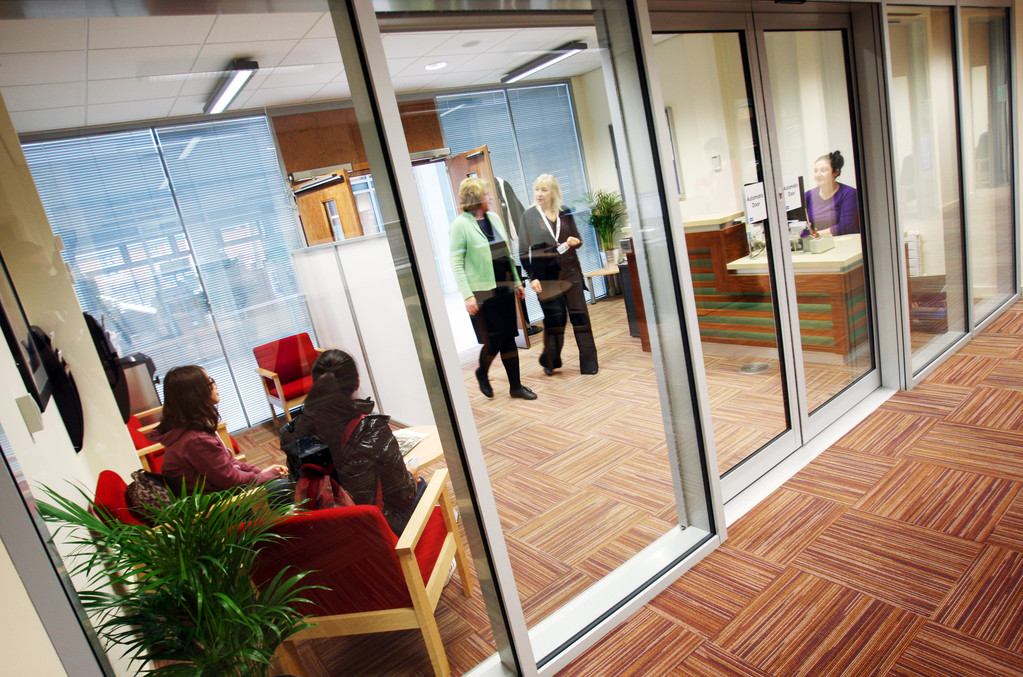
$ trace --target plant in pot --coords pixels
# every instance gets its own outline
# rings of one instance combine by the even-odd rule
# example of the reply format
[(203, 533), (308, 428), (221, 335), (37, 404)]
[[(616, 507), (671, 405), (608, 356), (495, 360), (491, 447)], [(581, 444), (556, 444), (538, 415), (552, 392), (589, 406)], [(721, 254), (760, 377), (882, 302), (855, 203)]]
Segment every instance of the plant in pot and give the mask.
[(268, 507), (265, 490), (241, 487), (232, 491), (204, 494), (200, 490), (186, 491), (162, 507), (145, 509), (154, 527), (123, 522), (108, 515), (81, 490), (86, 507), (45, 487), (43, 492), (51, 502), (37, 502), (41, 516), (66, 534), (66, 542), (74, 549), (69, 557), (70, 571), (83, 582), (78, 596), (107, 647), (118, 646), (140, 665), (152, 660), (145, 674), (155, 676), (267, 676), (275, 651), (283, 640), (308, 625), (293, 607), (307, 588), (300, 584), (305, 572), (287, 572), (257, 588), (248, 578), (260, 547), (278, 537), (270, 529), (285, 516), (288, 506)]
[(626, 207), (624, 201), (618, 192), (599, 189), (587, 194), (587, 206), (590, 212), (589, 223), (593, 226), (602, 248), (605, 252), (606, 262), (608, 266), (616, 264), (618, 259), (618, 237), (626, 217)]

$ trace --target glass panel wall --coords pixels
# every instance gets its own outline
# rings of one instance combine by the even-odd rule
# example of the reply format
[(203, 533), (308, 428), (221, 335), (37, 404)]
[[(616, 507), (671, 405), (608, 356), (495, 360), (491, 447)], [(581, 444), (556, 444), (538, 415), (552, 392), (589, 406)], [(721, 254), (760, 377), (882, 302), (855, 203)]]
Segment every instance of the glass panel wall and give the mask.
[[(605, 190), (621, 200), (624, 188), (616, 168), (609, 103), (618, 93), (606, 91), (596, 30), (593, 25), (544, 25), (542, 12), (528, 30), (474, 28), (470, 31), (387, 32), (382, 38), (395, 87), (431, 74), (479, 85), (471, 94), (436, 94), (437, 111), (450, 156), (416, 164), (415, 171), (432, 243), (444, 251), (436, 259), (462, 373), (462, 384), (471, 407), (527, 627), (538, 627), (572, 600), (583, 604), (606, 576), (680, 524), (680, 509), (666, 434), (658, 374), (662, 369), (641, 334), (634, 306), (643, 304), (635, 255), (622, 253), (621, 242), (636, 234), (635, 196), (625, 194), (623, 230), (610, 240), (616, 252), (604, 252), (591, 222), (593, 194)], [(505, 87), (497, 81), (505, 74), (569, 43), (582, 44), (583, 50)], [(661, 321), (646, 304), (652, 322)], [(530, 320), (542, 331), (530, 334)]]
[[(790, 427), (781, 356), (772, 279), (767, 248), (770, 230), (765, 214), (746, 219), (744, 187), (764, 181), (742, 34), (736, 33), (694, 33), (663, 37), (656, 46), (663, 95), (672, 135), (673, 149), (678, 159), (679, 184), (683, 191), (679, 202), (696, 300), (705, 367), (710, 396), (719, 472), (723, 475)], [(702, 62), (704, 67), (677, 72), (672, 64)]]
[(807, 411), (811, 413), (873, 368), (869, 295), (864, 259), (869, 224), (864, 221), (861, 200), (857, 190), (857, 150), (851, 117), (852, 105), (845, 39), (842, 31), (768, 31), (764, 35), (782, 177), (801, 177), (804, 189), (803, 218), (790, 216), (795, 287), (804, 374)]
[(963, 164), (966, 193), (966, 215), (969, 240), (972, 316), (975, 325), (982, 321), (1008, 297), (1016, 292), (1014, 216), (1013, 200), (1012, 133), (1010, 116), (1009, 27), (1007, 9), (961, 8), (960, 13), (963, 50), (961, 83)]
[(908, 280), (911, 351), (914, 374), (966, 333), (967, 328), (965, 294), (965, 264), (960, 195), (958, 135), (950, 132), (958, 128), (955, 83), (955, 41), (950, 8), (889, 7), (889, 31), (893, 136), (899, 221), (903, 234)]

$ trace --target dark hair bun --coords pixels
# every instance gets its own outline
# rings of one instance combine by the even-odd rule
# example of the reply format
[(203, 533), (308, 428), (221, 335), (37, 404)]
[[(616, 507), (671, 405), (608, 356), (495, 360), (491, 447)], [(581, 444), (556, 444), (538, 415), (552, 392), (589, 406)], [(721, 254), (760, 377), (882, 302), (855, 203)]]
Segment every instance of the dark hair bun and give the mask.
[(841, 171), (844, 165), (845, 161), (840, 151), (836, 150), (830, 153), (830, 162), (832, 170), (837, 173)]

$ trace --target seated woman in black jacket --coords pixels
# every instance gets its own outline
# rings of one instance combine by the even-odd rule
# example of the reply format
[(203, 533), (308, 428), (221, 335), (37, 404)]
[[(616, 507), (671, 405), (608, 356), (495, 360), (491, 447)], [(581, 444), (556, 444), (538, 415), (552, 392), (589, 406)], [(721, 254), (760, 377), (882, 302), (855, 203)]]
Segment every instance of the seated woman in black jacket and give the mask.
[(327, 350), (318, 357), (312, 368), (313, 383), (301, 414), (281, 431), (281, 447), (305, 436), (316, 436), (329, 447), (337, 482), (349, 493), (356, 504), (377, 504), (378, 493), (382, 500), (382, 512), (394, 533), (400, 536), (426, 486), (426, 482), (413, 475), (406, 467), (397, 442), (388, 424), (389, 416), (370, 414), (374, 406), (372, 400), (355, 400), (359, 382), (358, 368), (353, 358), (342, 350)]

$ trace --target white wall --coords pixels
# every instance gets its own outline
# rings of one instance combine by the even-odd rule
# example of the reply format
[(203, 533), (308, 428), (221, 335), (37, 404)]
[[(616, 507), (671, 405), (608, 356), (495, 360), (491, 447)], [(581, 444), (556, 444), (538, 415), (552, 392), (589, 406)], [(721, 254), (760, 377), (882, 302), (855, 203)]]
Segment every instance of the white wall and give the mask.
[[(82, 313), (5, 106), (0, 99), (0, 177), (0, 247), (30, 322), (53, 334), (53, 342), (62, 352), (77, 382), (83, 405), (85, 436), (82, 452), (75, 453), (53, 400), (42, 414), (43, 430), (32, 435), (22, 418), (15, 400), (26, 393), (13, 358), (7, 349), (0, 351), (0, 423), (32, 489), (47, 485), (59, 490), (69, 488), (68, 482), (92, 488), (101, 469), (113, 469), (126, 477), (140, 464), (120, 415), (83, 319)], [(45, 671), (18, 671), (9, 674), (53, 674)], [(122, 666), (118, 674), (130, 673)], [(11, 614), (11, 608), (5, 605), (5, 614)]]
[(0, 634), (0, 654), (3, 658), (3, 673), (10, 675), (34, 675), (58, 677), (68, 674), (63, 667), (6, 549), (0, 546), (0, 587), (4, 592), (4, 615), (3, 630)]

